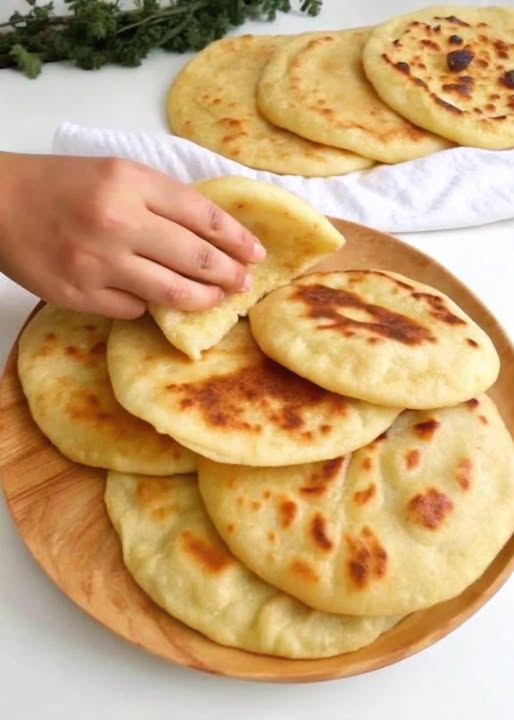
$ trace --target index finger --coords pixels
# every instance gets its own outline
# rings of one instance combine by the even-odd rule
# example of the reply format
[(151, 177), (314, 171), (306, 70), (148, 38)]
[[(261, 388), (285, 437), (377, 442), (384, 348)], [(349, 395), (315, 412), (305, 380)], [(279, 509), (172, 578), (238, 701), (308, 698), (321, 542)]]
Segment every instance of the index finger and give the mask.
[(263, 260), (267, 252), (256, 236), (251, 233), (233, 217), (213, 203), (194, 188), (174, 180), (161, 173), (155, 173), (155, 177), (149, 186), (145, 199), (147, 208), (154, 213), (181, 225), (212, 244), (235, 259), (245, 263), (254, 263)]

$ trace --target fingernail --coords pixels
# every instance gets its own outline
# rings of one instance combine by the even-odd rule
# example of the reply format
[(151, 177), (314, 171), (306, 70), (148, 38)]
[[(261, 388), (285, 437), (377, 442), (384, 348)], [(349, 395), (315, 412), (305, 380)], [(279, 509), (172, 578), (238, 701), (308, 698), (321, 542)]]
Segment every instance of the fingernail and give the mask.
[(257, 240), (256, 240), (253, 245), (251, 253), (252, 259), (258, 261), (264, 259), (266, 256), (266, 250), (262, 244)]
[(240, 286), (240, 291), (243, 292), (247, 291), (251, 288), (253, 280), (251, 274), (247, 273), (242, 282)]

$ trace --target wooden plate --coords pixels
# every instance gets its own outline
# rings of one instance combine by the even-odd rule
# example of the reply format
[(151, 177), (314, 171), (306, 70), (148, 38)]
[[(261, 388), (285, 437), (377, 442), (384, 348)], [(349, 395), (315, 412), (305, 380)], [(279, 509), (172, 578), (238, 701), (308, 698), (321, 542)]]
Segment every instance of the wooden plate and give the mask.
[[(440, 639), (462, 623), (494, 594), (514, 569), (514, 535), (479, 580), (458, 597), (410, 616), (367, 648), (328, 659), (312, 660), (291, 660), (259, 655), (218, 645), (176, 621), (155, 605), (134, 583), (122, 564), (119, 542), (108, 520), (103, 502), (105, 472), (68, 462), (42, 435), (32, 421), (16, 374), (16, 351), (13, 347), (0, 387), (0, 473), (9, 508), (20, 533), (35, 558), (63, 592), (94, 618), (129, 641), (167, 660), (196, 669), (239, 678), (285, 682), (302, 682), (351, 676), (388, 665), (419, 651)], [(514, 350), (503, 330), (482, 304), (451, 274), (431, 259), (394, 238), (351, 223), (334, 221), (347, 238), (347, 245), (335, 256), (321, 265), (323, 269), (367, 267), (396, 271), (436, 287), (453, 298), (492, 338), (502, 359), (502, 372), (491, 394), (512, 434), (514, 430)]]

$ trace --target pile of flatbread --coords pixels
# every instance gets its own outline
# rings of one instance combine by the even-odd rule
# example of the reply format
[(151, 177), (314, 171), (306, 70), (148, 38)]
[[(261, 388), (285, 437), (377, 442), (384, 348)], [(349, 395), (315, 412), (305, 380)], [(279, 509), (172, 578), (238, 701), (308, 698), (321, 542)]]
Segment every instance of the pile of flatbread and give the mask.
[(247, 166), (283, 174), (310, 176), (340, 175), (379, 163), (399, 163), (457, 145), (494, 149), (514, 148), (514, 7), (461, 7), (435, 6), (392, 19), (377, 27), (277, 36), (240, 36), (216, 41), (192, 58), (173, 83), (167, 101), (168, 122), (174, 133)]
[(458, 595), (481, 575), (514, 531), (514, 444), (493, 402), (485, 393), (499, 375), (499, 357), (490, 339), (455, 303), (436, 289), (394, 273), (368, 268), (305, 274), (309, 267), (339, 250), (345, 241), (332, 224), (304, 201), (279, 188), (243, 178), (227, 177), (203, 182), (197, 187), (257, 235), (268, 251), (265, 261), (253, 267), (253, 290), (226, 298), (215, 309), (192, 313), (156, 307), (137, 321), (115, 321), (45, 305), (26, 326), (19, 341), (18, 373), (35, 422), (54, 445), (72, 461), (108, 469), (105, 505), (122, 545), (124, 563), (136, 582), (162, 609), (219, 643), (255, 652), (294, 658), (320, 658), (348, 652), (369, 644), (410, 613)]

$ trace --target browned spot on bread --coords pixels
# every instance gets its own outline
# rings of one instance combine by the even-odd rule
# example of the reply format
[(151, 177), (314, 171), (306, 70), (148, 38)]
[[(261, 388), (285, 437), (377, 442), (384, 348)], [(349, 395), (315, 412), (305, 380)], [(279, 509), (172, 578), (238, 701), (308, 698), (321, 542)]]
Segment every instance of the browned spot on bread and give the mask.
[(227, 143), (233, 142), (235, 140), (239, 139), (240, 137), (247, 136), (247, 132), (240, 132), (226, 135), (222, 138), (222, 142)]
[(295, 574), (300, 576), (304, 580), (315, 583), (319, 581), (319, 575), (311, 565), (305, 561), (300, 559), (297, 559), (292, 562), (290, 566), (290, 570)]
[(487, 103), (485, 106), (485, 109), (489, 112), (494, 112), (496, 109), (495, 105), (491, 103)]
[(95, 331), (97, 328), (98, 327), (93, 324), (91, 324), (87, 323), (89, 324), (84, 324), (83, 327), (86, 330), (90, 332)]
[(415, 448), (409, 450), (405, 453), (405, 457), (406, 467), (409, 469), (413, 469), (419, 465), (420, 457), (420, 451)]
[(459, 72), (469, 66), (475, 57), (475, 53), (468, 48), (450, 51), (446, 57), (448, 69), (452, 72)]
[(325, 551), (331, 550), (333, 546), (333, 542), (329, 537), (327, 531), (325, 517), (320, 513), (316, 513), (312, 519), (310, 527), (311, 533), (311, 537), (315, 545)]
[(466, 401), (466, 405), (472, 410), (479, 406), (479, 400), (475, 398), (469, 399), (471, 400)]
[(53, 332), (47, 332), (45, 336), (45, 341), (50, 342), (52, 342), (56, 340), (57, 338), (56, 334)]
[(387, 552), (381, 545), (377, 537), (369, 527), (365, 526), (357, 536), (353, 537), (349, 535), (345, 535), (348, 552), (347, 568), (350, 580), (358, 589), (363, 589), (373, 581), (384, 577), (387, 569)]
[(456, 93), (469, 98), (471, 88), (468, 84), (464, 83), (446, 83), (442, 85), (442, 90), (446, 92), (456, 92)]
[(226, 526), (226, 528), (227, 532), (231, 534), (234, 532), (235, 528), (235, 527), (234, 523), (228, 523)]
[(489, 63), (484, 59), (480, 58), (475, 61), (478, 66), (484, 69), (488, 67)]
[(499, 39), (493, 43), (497, 56), (503, 59), (509, 58), (509, 45), (504, 41)]
[(262, 506), (261, 502), (257, 501), (253, 500), (255, 501), (252, 501), (250, 506), (252, 510), (256, 511), (260, 509)]
[(505, 72), (504, 72), (501, 78), (500, 79), (500, 83), (506, 87), (510, 88), (514, 88), (514, 70), (510, 70)]
[(269, 531), (267, 534), (267, 537), (270, 542), (275, 542), (276, 540), (276, 535), (273, 531)]
[(361, 468), (365, 471), (367, 471), (371, 470), (372, 466), (372, 461), (371, 457), (367, 456), (362, 460), (361, 464)]
[(457, 45), (461, 45), (463, 41), (463, 39), (459, 36), (455, 34), (453, 34), (449, 36), (448, 41), (450, 44)]
[(430, 486), (424, 494), (419, 494), (410, 499), (407, 505), (407, 510), (409, 515), (413, 521), (429, 529), (434, 530), (440, 527), (443, 522), (453, 509), (453, 503), (449, 497), (435, 488)]
[(450, 23), (466, 27), (467, 27), (471, 26), (466, 22), (453, 15), (452, 15), (444, 17), (438, 16), (434, 16), (434, 20), (445, 20), (449, 22)]
[(283, 500), (278, 504), (278, 509), (280, 520), (280, 524), (284, 529), (290, 527), (296, 519), (298, 512), (298, 506), (294, 501), (290, 500)]
[(245, 409), (250, 406), (261, 411), (267, 422), (284, 431), (295, 434), (298, 439), (305, 443), (304, 433), (310, 430), (305, 425), (305, 413), (310, 408), (323, 403), (326, 416), (345, 417), (348, 402), (345, 397), (325, 390), (302, 378), (267, 358), (262, 357), (260, 361), (229, 374), (214, 376), (197, 382), (167, 385), (166, 389), (178, 396), (178, 402), (182, 410), (200, 412), (208, 425), (231, 430), (235, 429), (255, 433), (260, 432), (261, 427), (247, 422), (245, 418)]
[(472, 347), (478, 347), (479, 344), (474, 339), (470, 338), (466, 338), (466, 343)]
[(472, 463), (469, 458), (465, 458), (460, 460), (456, 468), (456, 479), (459, 486), (464, 490), (468, 490), (471, 484), (471, 477)]
[[(121, 430), (121, 423), (106, 423), (114, 418), (111, 414), (101, 407), (99, 398), (92, 392), (85, 390), (79, 390), (70, 394), (65, 410), (66, 414), (74, 420), (88, 423), (94, 425), (98, 424), (102, 425), (105, 432), (110, 432), (110, 434), (119, 435)], [(144, 424), (143, 422), (135, 418), (130, 418), (131, 424)]]
[(244, 124), (242, 120), (235, 118), (225, 117), (218, 120), (217, 123), (223, 127), (233, 128), (240, 127)]
[(413, 292), (412, 297), (416, 299), (425, 301), (430, 306), (430, 315), (431, 315), (442, 322), (453, 326), (458, 325), (465, 325), (466, 323), (463, 319), (453, 314), (446, 306), (445, 301), (442, 297), (428, 293), (420, 292)]
[(417, 423), (413, 426), (414, 433), (419, 437), (424, 440), (431, 440), (436, 430), (440, 424), (437, 420), (431, 418), (424, 421)]
[(147, 506), (162, 502), (166, 500), (170, 497), (171, 489), (171, 484), (168, 479), (155, 477), (156, 478), (145, 478), (138, 483), (136, 490), (136, 498), (140, 505)]
[(367, 339), (367, 343), (373, 345), (383, 342), (383, 338), (377, 337), (368, 337)]
[[(367, 331), (407, 345), (418, 345), (424, 342), (434, 342), (435, 338), (428, 329), (406, 316), (391, 311), (383, 307), (366, 302), (355, 293), (324, 286), (318, 283), (311, 285), (298, 285), (294, 292), (293, 299), (303, 301), (308, 308), (306, 316), (316, 319), (327, 320), (331, 322), (318, 325), (319, 330), (331, 329), (343, 333), (351, 328), (355, 330)], [(345, 308), (358, 309), (369, 315), (370, 321), (352, 319), (341, 313)]]
[(327, 435), (332, 430), (332, 426), (328, 424), (324, 423), (321, 425), (320, 425), (319, 429), (322, 435)]
[(319, 496), (325, 493), (329, 484), (337, 475), (346, 460), (343, 456), (323, 463), (319, 469), (313, 473), (304, 486), (300, 487), (300, 493), (309, 496)]
[(487, 425), (488, 425), (488, 421), (486, 416), (482, 415), (479, 415), (479, 419), (482, 424)]
[(99, 341), (92, 346), (90, 350), (91, 354), (104, 354), (106, 351), (106, 342), (104, 341)]
[(183, 531), (180, 536), (181, 541), (184, 549), (195, 562), (211, 573), (220, 573), (233, 563), (233, 557), (220, 545), (215, 545), (212, 541), (208, 541), (196, 535), (190, 531)]
[(363, 505), (369, 501), (376, 493), (376, 485), (372, 482), (368, 487), (360, 491), (356, 491), (353, 496), (355, 503), (359, 505)]
[(157, 522), (162, 522), (168, 518), (174, 508), (167, 506), (165, 507), (159, 507), (152, 510), (151, 514), (153, 519)]
[(409, 74), (410, 70), (410, 67), (408, 63), (404, 62), (397, 62), (395, 66), (398, 70), (402, 72), (402, 73)]
[(265, 489), (267, 490), (264, 490), (262, 495), (263, 499), (267, 500), (268, 499), (271, 497), (271, 492), (269, 489)]
[(432, 40), (425, 38), (420, 40), (420, 45), (431, 50), (437, 51), (441, 49), (440, 48), (439, 44)]

